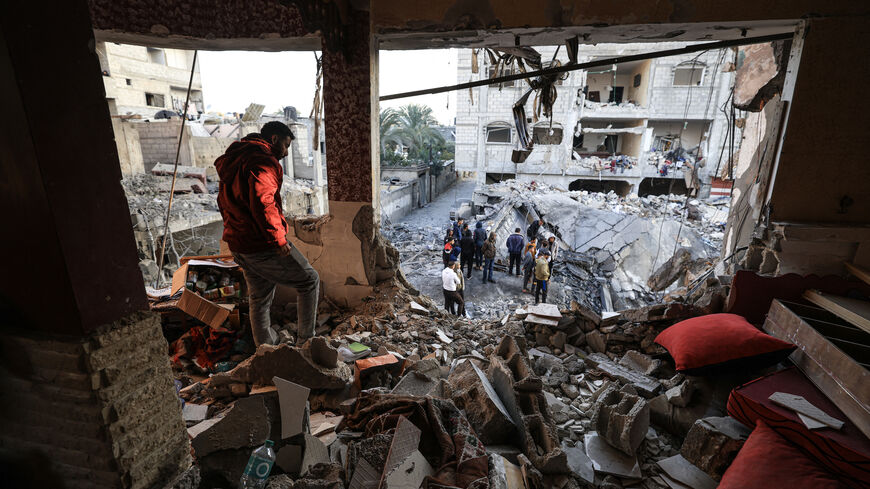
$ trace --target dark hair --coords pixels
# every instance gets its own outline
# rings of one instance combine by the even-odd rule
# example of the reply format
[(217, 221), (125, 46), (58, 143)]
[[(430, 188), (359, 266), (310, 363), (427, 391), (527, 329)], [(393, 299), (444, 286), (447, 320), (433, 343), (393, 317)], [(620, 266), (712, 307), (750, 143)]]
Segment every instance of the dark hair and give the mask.
[(520, 228), (516, 228), (515, 231), (515, 232), (519, 233), (521, 230)]
[(451, 267), (455, 266), (456, 262), (457, 261), (449, 261), (448, 263), (448, 267)]
[(287, 125), (279, 121), (270, 121), (263, 125), (260, 132), (261, 136), (268, 141), (273, 135), (277, 135), (281, 137), (289, 137), (294, 141), (295, 136)]

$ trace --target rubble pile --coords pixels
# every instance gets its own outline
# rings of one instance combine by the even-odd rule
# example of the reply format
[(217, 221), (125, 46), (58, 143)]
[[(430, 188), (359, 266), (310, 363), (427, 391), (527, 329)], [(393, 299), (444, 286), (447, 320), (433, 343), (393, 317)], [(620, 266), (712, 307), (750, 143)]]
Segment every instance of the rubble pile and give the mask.
[(681, 454), (680, 437), (691, 431), (693, 440), (683, 456), (709, 474), (719, 474), (731, 455), (715, 455), (724, 448), (731, 452), (740, 438), (716, 421), (693, 426), (709, 410), (710, 398), (699, 381), (675, 374), (662, 348), (651, 341), (672, 322), (709, 311), (680, 303), (664, 304), (605, 316), (576, 302), (564, 310), (551, 304), (519, 308), (500, 320), (469, 320), (445, 314), (424, 296), (414, 295), (399, 284), (383, 283), (358, 309), (321, 308), (317, 337), (295, 346), (290, 333), (281, 329), (283, 344), (265, 345), (227, 371), (214, 371), (209, 377), (178, 371), (185, 416), (204, 487), (234, 487), (251, 451), (268, 439), (274, 441), (277, 460), (267, 487), (360, 487), (379, 480), (395, 487), (418, 487), (425, 481), (452, 487), (509, 487), (519, 489), (598, 487), (668, 487), (658, 462)]
[[(538, 217), (545, 219), (543, 236), (556, 235), (560, 253), (554, 267), (548, 301), (566, 307), (573, 300), (597, 312), (630, 309), (658, 303), (670, 294), (671, 300), (688, 292), (693, 282), (712, 267), (717, 260), (728, 210), (726, 203), (713, 205), (683, 196), (671, 195), (638, 197), (582, 191), (566, 191), (538, 183), (524, 183), (511, 180), (477, 188), (473, 197), (474, 206), (466, 216), (473, 228), (475, 222), (480, 222), (497, 235), (496, 271), (506, 271), (508, 260), (506, 249), (502, 245), (515, 228), (520, 228), (524, 235), (529, 223)], [(400, 252), (402, 266), (410, 284), (433, 297), (440, 297), (439, 273), (443, 267), (440, 255), (446, 230), (450, 223), (446, 215), (443, 222), (426, 222), (415, 226), (407, 222), (384, 226), (383, 232)], [(466, 307), (474, 318), (500, 318), (523, 303), (523, 296), (502, 293), (479, 295), (479, 288)]]
[[(146, 174), (133, 175), (123, 179), (122, 183), (127, 199), (131, 214), (138, 214), (144, 217), (155, 233), (161, 232), (157, 227), (162, 226), (165, 218), (172, 178), (171, 175)], [(203, 181), (197, 178), (181, 177), (176, 183), (176, 190), (173, 200), (173, 205), (170, 220), (205, 218), (218, 211), (216, 196), (217, 190), (217, 184)], [(194, 182), (193, 188), (189, 182)]]

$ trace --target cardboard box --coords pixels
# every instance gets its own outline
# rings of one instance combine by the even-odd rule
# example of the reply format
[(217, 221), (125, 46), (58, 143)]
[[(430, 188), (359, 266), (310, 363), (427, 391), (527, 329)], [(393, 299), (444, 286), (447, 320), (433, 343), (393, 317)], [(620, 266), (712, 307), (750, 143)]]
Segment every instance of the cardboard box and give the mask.
[(185, 288), (189, 266), (211, 266), (225, 268), (238, 268), (231, 255), (215, 255), (213, 256), (197, 256), (181, 258), (181, 265), (173, 275), (170, 292), (172, 296), (182, 289), (182, 294), (177, 303), (178, 308), (193, 317), (213, 327), (220, 327), (227, 319), (234, 306), (226, 304), (217, 304), (204, 298), (195, 292)]

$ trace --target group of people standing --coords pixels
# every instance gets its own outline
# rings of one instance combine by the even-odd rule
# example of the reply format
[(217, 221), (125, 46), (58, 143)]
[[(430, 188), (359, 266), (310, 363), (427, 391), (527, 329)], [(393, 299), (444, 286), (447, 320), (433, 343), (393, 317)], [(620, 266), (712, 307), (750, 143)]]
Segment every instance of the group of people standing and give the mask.
[[(473, 232), (463, 218), (458, 218), (448, 230), (445, 236), (442, 257), (444, 265), (441, 276), (445, 302), (445, 309), (452, 314), (465, 315), (464, 289), (466, 279), (470, 279), (474, 270), (482, 271), (482, 283), (495, 283), (493, 276), (493, 266), (497, 252), (495, 233), (484, 227), (483, 222), (477, 221)], [(518, 228), (508, 238), (505, 243), (509, 257), (508, 275), (514, 272), (516, 276), (523, 276), (523, 293), (530, 293), (527, 286), (532, 279), (535, 304), (547, 300), (547, 287), (558, 249), (555, 236), (543, 240), (544, 222), (542, 218), (533, 222), (527, 230), (528, 244)]]

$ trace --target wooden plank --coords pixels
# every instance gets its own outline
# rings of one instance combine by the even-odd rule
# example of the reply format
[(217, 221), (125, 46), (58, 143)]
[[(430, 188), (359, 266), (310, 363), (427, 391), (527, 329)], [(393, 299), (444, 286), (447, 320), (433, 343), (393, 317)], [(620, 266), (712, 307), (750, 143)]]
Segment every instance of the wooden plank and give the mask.
[(778, 300), (774, 300), (763, 327), (764, 331), (773, 336), (795, 344), (798, 348), (790, 355), (790, 359), (859, 429), (870, 438), (870, 371), (858, 364)]
[(778, 405), (792, 410), (796, 412), (812, 418), (833, 428), (838, 429), (842, 428), (844, 422), (832, 417), (802, 397), (797, 395), (781, 392), (775, 392), (769, 396), (769, 399)]
[(817, 290), (812, 289), (804, 292), (803, 296), (808, 300), (820, 306), (869, 333), (870, 333), (870, 302), (861, 300), (844, 297), (823, 293)]
[(848, 262), (844, 262), (847, 269), (852, 275), (858, 278), (864, 282), (870, 285), (870, 271), (852, 263)]

